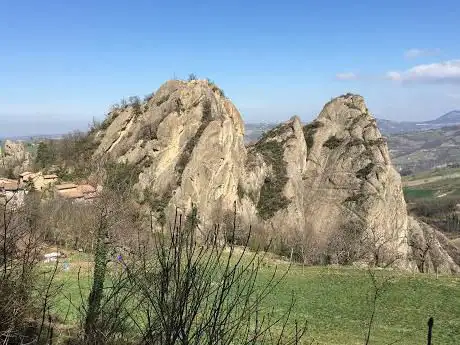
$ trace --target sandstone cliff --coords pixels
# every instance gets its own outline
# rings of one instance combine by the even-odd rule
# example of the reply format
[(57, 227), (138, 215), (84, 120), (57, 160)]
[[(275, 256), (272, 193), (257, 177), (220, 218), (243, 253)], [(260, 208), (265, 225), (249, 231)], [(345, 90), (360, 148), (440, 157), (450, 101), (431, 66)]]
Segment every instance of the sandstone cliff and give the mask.
[(11, 170), (16, 177), (23, 171), (28, 169), (31, 163), (31, 158), (30, 154), (26, 149), (23, 143), (19, 142), (15, 142), (7, 139), (4, 143), (0, 157), (0, 168), (6, 171)]
[(256, 225), (267, 236), (313, 243), (316, 251), (327, 253), (335, 250), (328, 260), (338, 262), (345, 251), (350, 260), (364, 260), (379, 265), (394, 264), (405, 268), (434, 269), (447, 272), (460, 272), (458, 263), (439, 232), (407, 216), (400, 177), (391, 164), (387, 146), (361, 96), (349, 94), (341, 96), (326, 104), (316, 120), (303, 128), (297, 116), (268, 132), (254, 145), (245, 148), (243, 136), (244, 127), (240, 113), (215, 85), (203, 80), (189, 81), (168, 81), (147, 102), (134, 104), (112, 112), (107, 119), (106, 128), (98, 134), (100, 142), (94, 155), (95, 159), (105, 158), (133, 164), (139, 168), (139, 178), (135, 186), (139, 203), (154, 210), (158, 223), (162, 223), (177, 207), (184, 213), (189, 213), (193, 204), (197, 206), (203, 230), (221, 220), (236, 204), (241, 226)]
[(141, 203), (149, 203), (157, 213), (159, 219), (164, 220), (166, 214), (171, 214), (176, 206), (185, 214), (191, 211), (192, 203), (200, 210), (200, 218), (204, 224), (212, 223), (213, 216), (223, 209), (230, 209), (237, 197), (237, 187), (246, 156), (243, 137), (244, 129), (242, 119), (238, 111), (219, 89), (205, 80), (191, 82), (171, 81), (163, 85), (147, 103), (121, 110), (116, 116), (112, 113), (112, 122), (103, 135), (99, 146), (95, 153), (95, 157), (107, 156), (134, 164), (140, 167), (139, 181), (135, 187), (139, 194)]

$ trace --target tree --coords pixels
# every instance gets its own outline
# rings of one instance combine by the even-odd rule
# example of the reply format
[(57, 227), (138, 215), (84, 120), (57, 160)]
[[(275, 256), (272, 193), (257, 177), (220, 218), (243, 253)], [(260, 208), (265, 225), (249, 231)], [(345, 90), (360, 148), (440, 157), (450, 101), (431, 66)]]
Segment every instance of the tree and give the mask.
[(372, 283), (371, 290), (368, 296), (370, 305), (370, 314), (368, 319), (367, 324), (364, 342), (365, 345), (369, 345), (371, 339), (372, 329), (374, 324), (379, 300), (386, 291), (388, 287), (391, 283), (394, 277), (392, 276), (385, 276), (385, 275), (381, 277), (377, 276), (376, 272), (369, 267), (367, 271)]
[[(112, 192), (108, 191), (100, 196), (98, 200), (91, 206), (94, 210), (92, 222), (92, 233), (94, 233), (96, 244), (94, 254), (94, 267), (91, 286), (87, 302), (82, 308), (83, 340), (85, 344), (110, 344), (110, 335), (114, 335), (125, 321), (126, 315), (119, 308), (124, 307), (125, 297), (122, 288), (129, 282), (120, 276), (113, 277), (108, 266), (112, 256), (122, 244), (130, 246), (130, 238), (134, 235), (133, 231), (136, 227), (130, 216), (130, 211), (125, 201), (126, 199)], [(114, 298), (116, 304), (120, 299), (124, 301), (113, 310)], [(132, 286), (131, 292), (137, 287)]]
[(364, 258), (366, 256), (367, 252), (363, 242), (364, 230), (364, 226), (361, 221), (351, 221), (344, 224), (334, 233), (330, 237), (328, 241), (326, 253), (329, 261), (343, 265), (347, 265)]
[(45, 220), (39, 212), (40, 200), (34, 195), (30, 195), (25, 199), (25, 204), (21, 205), (16, 203), (13, 196), (0, 196), (0, 267), (0, 343), (5, 344), (37, 344), (41, 342), (46, 343), (52, 336), (52, 319), (50, 315), (51, 302), (57, 291), (58, 287), (53, 285), (57, 264), (50, 269), (41, 267), (40, 274), (38, 264), (40, 260), (44, 225), (43, 221)]
[(144, 96), (144, 102), (147, 102), (151, 100), (154, 96), (154, 92), (152, 92)]
[(57, 153), (53, 141), (42, 141), (38, 144), (37, 151), (35, 161), (36, 166), (40, 169), (43, 169), (52, 165), (55, 164), (57, 157)]

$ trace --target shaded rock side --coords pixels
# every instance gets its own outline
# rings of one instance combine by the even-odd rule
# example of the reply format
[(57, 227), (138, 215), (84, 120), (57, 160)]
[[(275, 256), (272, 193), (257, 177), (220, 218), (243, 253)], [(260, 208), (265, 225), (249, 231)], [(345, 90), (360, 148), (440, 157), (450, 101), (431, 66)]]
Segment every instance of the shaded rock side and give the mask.
[(307, 147), (305, 142), (300, 119), (295, 116), (287, 122), (280, 125), (265, 133), (259, 141), (248, 148), (248, 158), (246, 162), (244, 172), (239, 185), (239, 213), (243, 219), (243, 223), (259, 224), (273, 236), (285, 236), (289, 234), (296, 233), (301, 229), (305, 229), (304, 200), (303, 182), (302, 177), (306, 170), (307, 164)]

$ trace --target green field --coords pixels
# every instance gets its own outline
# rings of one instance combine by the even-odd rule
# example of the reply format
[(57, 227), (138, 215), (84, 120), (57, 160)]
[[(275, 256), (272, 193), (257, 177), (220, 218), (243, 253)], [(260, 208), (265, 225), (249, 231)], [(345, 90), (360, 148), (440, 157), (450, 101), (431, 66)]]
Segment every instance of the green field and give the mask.
[[(362, 344), (371, 309), (369, 294), (373, 291), (371, 280), (367, 271), (362, 269), (342, 267), (305, 267), (293, 266), (280, 284), (264, 302), (267, 308), (272, 308), (280, 315), (287, 310), (293, 293), (296, 299), (291, 319), (308, 320), (307, 340), (312, 341), (316, 344)], [(432, 275), (401, 273), (390, 271), (375, 271), (379, 281), (389, 280), (389, 284), (378, 301), (376, 316), (371, 344), (412, 344), (416, 345), (425, 344), (427, 319), (432, 315), (435, 321), (434, 334), (434, 344), (456, 345), (460, 344), (460, 277), (441, 276), (437, 279)], [(64, 285), (55, 302), (54, 312), (58, 314), (64, 328), (71, 327), (78, 322), (78, 313), (75, 308), (81, 301), (80, 291), (77, 276), (80, 265), (80, 284), (85, 299), (90, 283), (89, 279), (91, 266), (80, 258), (70, 256), (71, 269), (66, 272), (60, 271), (56, 280)], [(271, 276), (276, 263), (270, 262), (262, 268), (259, 279), (261, 284)], [(289, 267), (284, 263), (278, 263), (281, 271)], [(69, 298), (74, 306), (69, 307)]]
[(430, 200), (437, 199), (441, 202), (443, 198), (452, 198), (460, 200), (460, 169), (453, 169), (447, 168), (445, 169), (438, 169), (409, 176), (403, 177), (403, 189), (405, 198), (407, 202), (416, 201), (420, 201), (420, 199)]
[(429, 198), (433, 197), (435, 190), (415, 188), (405, 187), (403, 189), (406, 200), (414, 199), (419, 198)]

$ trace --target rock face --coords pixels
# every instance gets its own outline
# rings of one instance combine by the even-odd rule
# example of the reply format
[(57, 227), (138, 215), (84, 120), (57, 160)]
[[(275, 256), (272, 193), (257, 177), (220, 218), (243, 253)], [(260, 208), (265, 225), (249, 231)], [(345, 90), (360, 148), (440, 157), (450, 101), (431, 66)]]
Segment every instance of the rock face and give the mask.
[(341, 96), (326, 104), (316, 120), (303, 128), (297, 116), (264, 134), (259, 141), (248, 147), (244, 147), (244, 126), (239, 112), (215, 85), (203, 80), (189, 82), (173, 81), (166, 82), (150, 100), (119, 109), (109, 114), (107, 128), (99, 134), (100, 142), (94, 155), (95, 159), (107, 158), (136, 165), (139, 169), (139, 178), (136, 187), (140, 203), (154, 211), (159, 224), (163, 222), (177, 207), (185, 213), (190, 212), (193, 203), (198, 209), (202, 230), (223, 219), (236, 206), (241, 226), (256, 225), (269, 238), (277, 237), (298, 247), (298, 243), (310, 243), (309, 251), (325, 252), (327, 261), (349, 262), (363, 260), (379, 265), (395, 264), (401, 267), (450, 272), (460, 272), (458, 258), (439, 232), (408, 216), (402, 190), (400, 177), (391, 164), (387, 146), (361, 96), (349, 94)]
[(115, 117), (103, 136), (95, 157), (107, 156), (136, 165), (140, 168), (139, 181), (136, 187), (140, 195), (140, 202), (150, 203), (160, 220), (177, 207), (186, 214), (191, 211), (192, 203), (199, 209), (202, 222), (208, 224), (212, 222), (213, 216), (222, 209), (232, 209), (233, 202), (237, 199), (237, 187), (246, 156), (243, 137), (244, 129), (242, 119), (238, 111), (217, 87), (202, 80), (189, 82), (173, 81), (165, 83), (147, 103), (137, 106), (130, 106), (123, 110)]
[(3, 147), (3, 151), (1, 157), (0, 166), (5, 170), (12, 169), (13, 173), (17, 175), (29, 167), (31, 158), (30, 154), (26, 149), (23, 143), (19, 142), (15, 142), (10, 140), (5, 140)]

